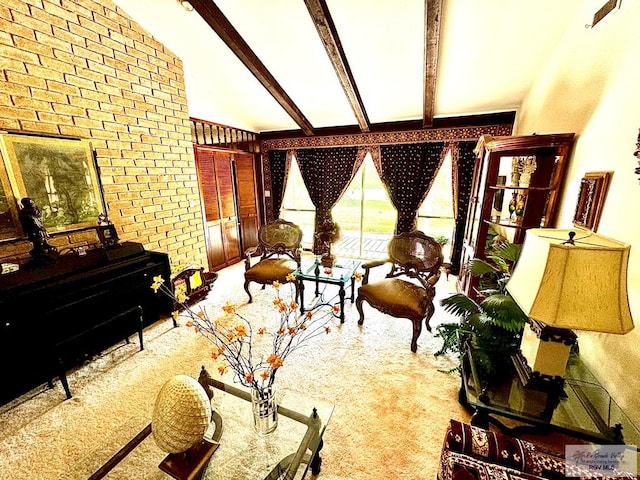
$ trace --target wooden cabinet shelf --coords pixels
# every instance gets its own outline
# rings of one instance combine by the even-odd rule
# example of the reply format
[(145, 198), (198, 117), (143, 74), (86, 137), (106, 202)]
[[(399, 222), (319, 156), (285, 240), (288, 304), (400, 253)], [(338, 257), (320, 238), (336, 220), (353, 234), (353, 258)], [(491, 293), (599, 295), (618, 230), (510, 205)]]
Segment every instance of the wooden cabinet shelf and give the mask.
[(529, 191), (548, 191), (552, 190), (552, 187), (525, 187), (505, 185), (492, 185), (488, 187), (492, 190), (506, 190)]
[(523, 243), (527, 228), (555, 226), (556, 204), (563, 184), (567, 162), (574, 142), (574, 133), (558, 134), (502, 137), (481, 136), (475, 148), (476, 157), (469, 208), (460, 265), (461, 269), (458, 278), (457, 290), (473, 298), (478, 298), (478, 279), (471, 276), (465, 266), (473, 258), (485, 259), (491, 254), (495, 243), (502, 241), (518, 244)]
[(490, 226), (497, 227), (514, 228), (519, 229), (526, 228), (521, 224), (513, 223), (513, 222), (506, 220), (508, 221), (500, 221), (500, 219), (493, 219), (489, 220), (483, 220)]

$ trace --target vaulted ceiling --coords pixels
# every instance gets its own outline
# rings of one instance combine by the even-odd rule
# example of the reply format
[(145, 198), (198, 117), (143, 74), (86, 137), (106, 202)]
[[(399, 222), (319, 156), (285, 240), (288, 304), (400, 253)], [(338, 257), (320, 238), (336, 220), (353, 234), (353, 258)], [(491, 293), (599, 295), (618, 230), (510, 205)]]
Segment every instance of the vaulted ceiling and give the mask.
[(404, 121), (420, 121), (424, 129), (432, 125), (434, 119), (517, 110), (533, 82), (553, 56), (554, 49), (569, 24), (587, 25), (592, 18), (581, 18), (583, 0), (205, 0), (190, 0), (194, 11), (186, 11), (178, 0), (113, 0), (121, 9), (183, 60), (189, 116), (260, 133), (297, 129), (310, 136), (319, 128), (353, 126), (366, 133), (373, 125)]

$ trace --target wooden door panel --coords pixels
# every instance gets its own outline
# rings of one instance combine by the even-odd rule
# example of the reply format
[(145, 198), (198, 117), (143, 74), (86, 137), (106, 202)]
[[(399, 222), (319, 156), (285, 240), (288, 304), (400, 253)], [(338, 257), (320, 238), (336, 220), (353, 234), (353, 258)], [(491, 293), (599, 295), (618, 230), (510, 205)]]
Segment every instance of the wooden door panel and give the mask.
[(220, 205), (221, 217), (225, 218), (236, 217), (236, 212), (232, 166), (232, 162), (231, 155), (227, 153), (215, 152), (214, 154), (216, 171), (216, 175)]
[(222, 224), (223, 238), (225, 254), (227, 264), (233, 263), (240, 259), (240, 245), (238, 231), (238, 226), (235, 217), (231, 219), (223, 219)]
[(254, 247), (258, 245), (258, 234), (259, 224), (257, 215), (252, 215), (250, 216), (241, 217), (240, 222), (240, 228), (242, 235), (242, 248), (246, 250), (251, 247)]
[(205, 147), (195, 146), (196, 165), (205, 221), (205, 239), (207, 247), (207, 256), (210, 270), (214, 270), (241, 260), (242, 250), (257, 245), (257, 235), (260, 222), (257, 204), (255, 163), (254, 156), (250, 154), (223, 152)]
[(213, 152), (197, 148), (195, 151), (195, 156), (200, 192), (204, 209), (205, 219), (207, 222), (221, 219), (218, 197), (218, 193)]
[(235, 159), (236, 173), (238, 189), (238, 200), (239, 214), (241, 217), (247, 215), (257, 215), (256, 200), (256, 186), (254, 168), (254, 160), (252, 155), (242, 154), (236, 154)]
[(220, 268), (225, 265), (225, 259), (222, 235), (221, 220), (214, 157), (214, 151), (204, 148), (195, 147), (194, 149), (196, 168), (204, 218), (203, 220), (204, 224), (205, 243), (208, 266), (210, 271)]
[(255, 246), (259, 243), (257, 239), (259, 224), (259, 220), (257, 202), (255, 164), (253, 155), (247, 154), (235, 154), (235, 160), (236, 178), (238, 193), (238, 205), (241, 239), (241, 245), (243, 249)]
[(218, 221), (216, 222), (207, 223), (206, 233), (207, 231), (207, 255), (209, 266), (209, 270), (212, 271), (221, 268), (226, 265), (224, 248), (223, 243), (223, 238), (222, 223)]

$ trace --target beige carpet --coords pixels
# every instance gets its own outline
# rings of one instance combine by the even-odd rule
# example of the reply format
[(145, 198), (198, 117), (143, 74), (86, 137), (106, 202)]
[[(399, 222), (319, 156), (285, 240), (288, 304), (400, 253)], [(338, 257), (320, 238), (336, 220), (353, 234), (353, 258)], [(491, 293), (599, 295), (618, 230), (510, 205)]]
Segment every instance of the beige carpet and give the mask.
[[(433, 356), (441, 341), (424, 330), (419, 340), (417, 354), (410, 352), (411, 322), (386, 316), (365, 305), (366, 318), (363, 327), (358, 326), (355, 306), (347, 303), (345, 324), (334, 321), (331, 334), (310, 341), (307, 346), (289, 356), (287, 364), (278, 372), (277, 387), (336, 404), (335, 412), (325, 433), (321, 480), (362, 479), (434, 479), (445, 429), (450, 418), (468, 420), (468, 415), (457, 402), (459, 377), (439, 372), (455, 365), (451, 359)], [(139, 351), (136, 337), (132, 337), (132, 343), (120, 345), (68, 375), (73, 398), (67, 401), (58, 381), (53, 389), (40, 388), (0, 408), (0, 477), (15, 480), (85, 479), (150, 421), (156, 394), (164, 383), (175, 374), (197, 375), (201, 364), (208, 366), (215, 375), (207, 341), (185, 327), (173, 328), (171, 320), (161, 320), (145, 331), (145, 351)], [(163, 456), (150, 437), (106, 478), (113, 479), (157, 479), (168, 478), (156, 468)], [(226, 301), (245, 304), (248, 298), (242, 289), (242, 265), (238, 264), (222, 271), (205, 303), (214, 315)], [(272, 292), (253, 285), (254, 303), (242, 306), (242, 313), (250, 319), (271, 311)], [(438, 285), (438, 296), (443, 297), (454, 292), (454, 276), (447, 281), (443, 276)], [(452, 320), (438, 305), (432, 324)]]

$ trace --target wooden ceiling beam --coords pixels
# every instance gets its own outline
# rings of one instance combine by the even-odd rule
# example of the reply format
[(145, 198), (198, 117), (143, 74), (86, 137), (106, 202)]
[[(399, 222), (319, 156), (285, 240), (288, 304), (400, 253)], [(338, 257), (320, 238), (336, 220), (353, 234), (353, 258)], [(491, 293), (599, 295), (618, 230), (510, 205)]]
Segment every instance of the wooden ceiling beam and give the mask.
[(432, 126), (434, 114), (437, 73), (440, 37), (440, 29), (442, 17), (442, 6), (443, 0), (425, 0), (425, 21), (424, 60), (425, 64), (424, 77), (423, 121), (423, 128), (428, 128)]
[(192, 6), (250, 71), (296, 123), (306, 135), (310, 136), (314, 134), (312, 125), (248, 45), (218, 7), (213, 0), (189, 0)]
[(347, 98), (351, 106), (360, 128), (363, 133), (369, 132), (370, 128), (370, 122), (356, 84), (334, 23), (325, 0), (305, 0), (305, 3), (330, 60), (335, 70)]

